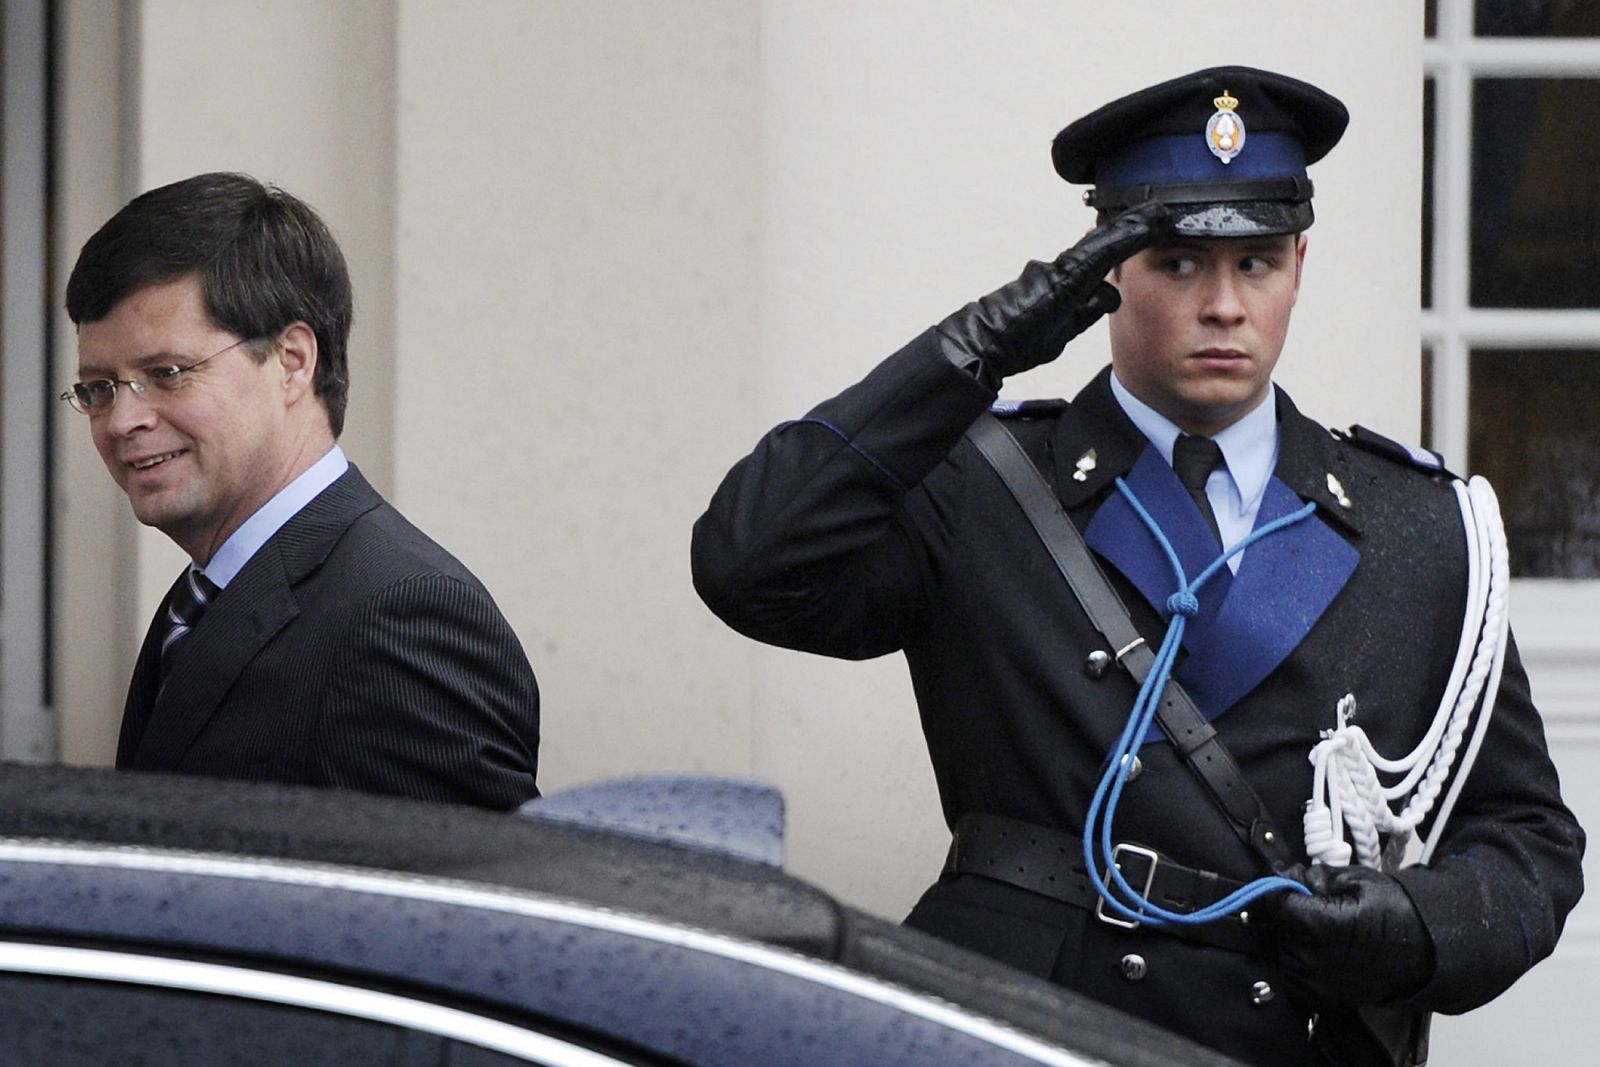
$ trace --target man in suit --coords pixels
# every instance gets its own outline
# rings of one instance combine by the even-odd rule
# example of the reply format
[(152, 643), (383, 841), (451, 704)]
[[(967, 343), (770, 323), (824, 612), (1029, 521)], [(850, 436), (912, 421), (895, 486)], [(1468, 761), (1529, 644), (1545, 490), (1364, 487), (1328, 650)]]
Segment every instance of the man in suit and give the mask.
[[(1427, 1011), (1461, 1012), (1490, 1000), (1551, 950), (1580, 892), (1584, 835), (1563, 802), (1514, 644), (1507, 649), (1480, 745), (1466, 778), (1447, 821), (1436, 805), (1416, 829), (1433, 841), (1422, 864), (1381, 860), (1372, 834), (1353, 863), (1301, 819), (1317, 781), (1308, 756), (1352, 708), (1377, 752), (1398, 758), (1423, 741), (1453, 681), (1471, 569), (1455, 480), (1432, 457), (1363, 432), (1335, 436), (1305, 417), (1272, 381), (1300, 284), (1312, 216), (1307, 168), (1336, 144), (1348, 119), (1340, 101), (1303, 82), (1251, 68), (1218, 68), (1175, 79), (1114, 102), (1062, 130), (1053, 148), (1060, 175), (1090, 185), (1100, 224), (1076, 247), (930, 328), (838, 396), (771, 432), (727, 476), (693, 533), (696, 589), (719, 617), (756, 640), (843, 658), (906, 654), (953, 846), (944, 871), (907, 922), (1177, 1030), (1252, 1064), (1420, 1063)], [(1115, 644), (1089, 616), (980, 441), (1020, 445), (1049, 511), (1071, 520), (1138, 637)], [(1006, 437), (981, 436), (1001, 379), (1053, 359), (1070, 339), (1108, 312), (1113, 360), (1072, 402), (1030, 402), (1003, 409)], [(1185, 722), (1163, 674), (1170, 667), (1196, 710)], [(1129, 712), (1148, 706), (1163, 717), (1143, 733)], [(1113, 860), (1128, 888), (1108, 886)]]
[(342, 252), (319, 216), (302, 201), (244, 175), (214, 172), (168, 185), (136, 197), (86, 242), (68, 282), (67, 311), (78, 328), (79, 379), (63, 397), (87, 417), (95, 446), (141, 522), (167, 533), (193, 560), (162, 603), (137, 660), (120, 731), (117, 767), (335, 787), (508, 809), (534, 797), (540, 711), (535, 678), (517, 637), (481, 583), (456, 559), (408, 522), (371, 487), (337, 445), (346, 407), (352, 293)]

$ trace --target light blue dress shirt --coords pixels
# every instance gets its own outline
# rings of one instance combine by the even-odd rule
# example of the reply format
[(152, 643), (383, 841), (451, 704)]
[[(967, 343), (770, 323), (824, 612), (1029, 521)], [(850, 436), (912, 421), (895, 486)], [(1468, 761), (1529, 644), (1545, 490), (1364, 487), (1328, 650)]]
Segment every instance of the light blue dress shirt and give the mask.
[[(1274, 385), (1256, 408), (1213, 437), (1223, 455), (1224, 464), (1211, 471), (1205, 490), (1216, 518), (1224, 549), (1231, 548), (1252, 532), (1269, 481), (1276, 464), (1279, 441)], [(1137, 428), (1155, 445), (1170, 466), (1174, 445), (1181, 431), (1178, 426), (1129, 392), (1113, 371), (1110, 384), (1116, 400)], [(1229, 559), (1229, 567), (1237, 574), (1244, 552)]]
[(347, 457), (336, 443), (330, 451), (276, 494), (233, 532), (203, 569), (202, 573), (220, 588), (225, 588), (251, 558), (276, 532), (313, 499), (345, 473), (349, 466)]

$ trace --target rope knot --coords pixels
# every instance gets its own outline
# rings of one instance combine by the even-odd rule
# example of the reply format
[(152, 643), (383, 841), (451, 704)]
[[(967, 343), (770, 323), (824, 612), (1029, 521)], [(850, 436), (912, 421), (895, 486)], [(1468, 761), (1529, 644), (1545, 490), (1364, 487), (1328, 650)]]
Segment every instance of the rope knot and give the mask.
[(1198, 614), (1200, 605), (1198, 600), (1192, 591), (1185, 589), (1172, 594), (1168, 599), (1166, 603), (1168, 611), (1171, 615), (1180, 615), (1190, 619)]

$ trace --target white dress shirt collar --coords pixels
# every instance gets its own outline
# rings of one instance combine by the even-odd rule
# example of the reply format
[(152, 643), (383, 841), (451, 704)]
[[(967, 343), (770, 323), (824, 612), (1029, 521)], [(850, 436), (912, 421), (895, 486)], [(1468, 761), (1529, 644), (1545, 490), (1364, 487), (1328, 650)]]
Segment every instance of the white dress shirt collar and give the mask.
[(282, 526), (346, 472), (350, 462), (336, 443), (331, 450), (275, 495), (234, 531), (202, 569), (202, 573), (220, 588), (226, 587), (250, 559)]
[[(1212, 437), (1222, 452), (1224, 462), (1207, 478), (1206, 491), (1224, 548), (1231, 549), (1253, 531), (1265, 492), (1276, 464), (1279, 440), (1274, 386), (1259, 405), (1233, 424)], [(1129, 392), (1113, 372), (1110, 378), (1113, 395), (1135, 426), (1155, 445), (1170, 466), (1174, 445), (1181, 431), (1178, 426)], [(1242, 562), (1243, 552), (1229, 557), (1229, 568), (1236, 574)]]
[[(1274, 385), (1262, 402), (1246, 415), (1213, 437), (1223, 454), (1226, 474), (1233, 486), (1238, 508), (1255, 513), (1275, 466), (1278, 438)], [(1110, 377), (1112, 392), (1121, 407), (1135, 425), (1157, 448), (1167, 463), (1171, 464), (1174, 444), (1182, 431), (1177, 425), (1132, 394), (1113, 372)]]

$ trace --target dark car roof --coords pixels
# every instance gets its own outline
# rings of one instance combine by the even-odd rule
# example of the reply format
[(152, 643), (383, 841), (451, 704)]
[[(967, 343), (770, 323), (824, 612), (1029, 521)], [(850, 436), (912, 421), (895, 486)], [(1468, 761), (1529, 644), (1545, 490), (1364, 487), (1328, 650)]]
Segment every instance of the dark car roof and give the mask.
[[(422, 889), (406, 887), (390, 923), (440, 923), (450, 899), (435, 886), (492, 887), (520, 892), (527, 901), (572, 902), (616, 916), (637, 916), (841, 965), (861, 974), (951, 1004), (1104, 1062), (1143, 1067), (1227, 1065), (1232, 1062), (1156, 1028), (977, 956), (841, 905), (825, 893), (780, 871), (729, 857), (592, 829), (476, 810), (347, 793), (125, 772), (0, 764), (0, 838), (122, 848), (130, 868), (141, 867), (140, 855), (190, 856), (211, 863), (268, 861), (230, 874), (293, 881), (296, 892), (324, 892), (302, 872), (320, 865), (347, 872), (363, 870), (392, 889), (409, 875)], [(137, 893), (132, 881), (77, 882), (54, 875), (50, 891), (80, 893), (77, 923), (100, 933), (128, 920), (105, 904), (106, 892)], [(451, 948), (463, 957), (490, 954), (516, 935), (506, 929), (465, 929), (452, 917)], [(324, 894), (294, 905), (349, 932), (369, 918)], [(39, 921), (25, 900), (0, 900), (0, 929)], [(175, 932), (151, 905), (146, 928), (118, 928), (128, 938), (172, 938)], [(237, 895), (215, 899), (189, 888), (184, 913), (239, 907)], [(234, 930), (226, 936), (268, 944), (277, 931)], [(496, 979), (483, 979), (464, 994), (494, 1000)], [(248, 919), (219, 917), (213, 925), (248, 926)]]

